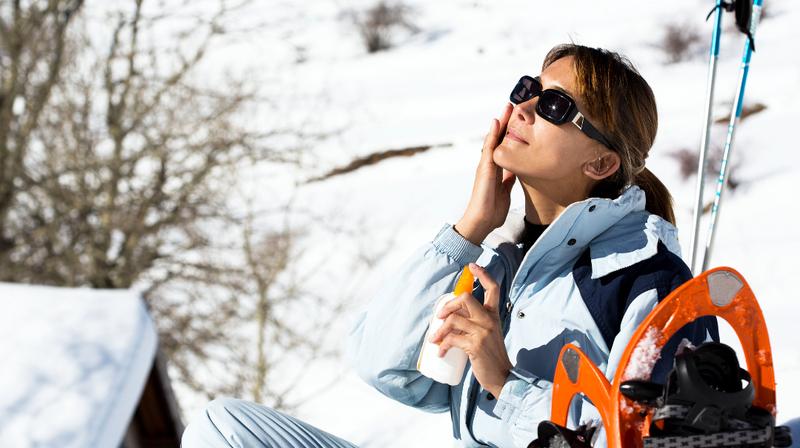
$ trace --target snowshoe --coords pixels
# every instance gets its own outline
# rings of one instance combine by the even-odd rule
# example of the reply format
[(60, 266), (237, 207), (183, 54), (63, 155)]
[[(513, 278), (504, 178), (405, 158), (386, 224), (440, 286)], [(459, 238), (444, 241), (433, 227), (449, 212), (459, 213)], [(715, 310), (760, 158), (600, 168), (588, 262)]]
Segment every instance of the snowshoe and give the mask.
[[(785, 427), (775, 428), (775, 421), (772, 414), (763, 409), (753, 406), (754, 389), (749, 373), (740, 367), (734, 349), (724, 344), (708, 341), (694, 350), (689, 349), (675, 357), (675, 365), (664, 387), (650, 382), (648, 390), (663, 389), (663, 395), (656, 401), (652, 415), (649, 436), (643, 438), (643, 446), (647, 448), (692, 447), (739, 447), (756, 448), (778, 446), (789, 446), (783, 444), (788, 431)], [(625, 382), (621, 390), (628, 399), (652, 403), (651, 394), (636, 394), (630, 382)], [(636, 383), (641, 391), (641, 382)]]
[[(621, 359), (611, 383), (578, 347), (569, 344), (562, 349), (554, 376), (551, 421), (539, 424), (539, 437), (529, 447), (577, 447), (592, 446), (592, 436), (583, 427), (573, 431), (565, 428), (571, 399), (581, 393), (594, 404), (601, 416), (609, 448), (636, 447), (749, 447), (790, 446), (791, 438), (787, 429), (775, 426), (776, 403), (774, 373), (766, 324), (752, 291), (739, 273), (730, 268), (717, 268), (708, 271), (685, 283), (660, 302), (635, 331)], [(636, 365), (637, 360), (648, 358), (643, 353), (659, 352), (671, 337), (685, 325), (700, 317), (709, 315), (724, 318), (736, 332), (744, 352), (748, 370), (740, 368), (734, 351), (724, 344), (706, 343), (695, 349), (688, 349), (675, 357), (675, 366), (664, 386), (649, 381), (650, 372), (642, 376), (642, 367)]]

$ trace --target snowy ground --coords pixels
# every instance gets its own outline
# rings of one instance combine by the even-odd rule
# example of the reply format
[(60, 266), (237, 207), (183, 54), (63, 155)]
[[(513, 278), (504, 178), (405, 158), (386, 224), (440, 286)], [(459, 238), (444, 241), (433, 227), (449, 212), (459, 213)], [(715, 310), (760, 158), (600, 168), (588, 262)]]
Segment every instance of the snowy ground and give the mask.
[[(656, 46), (665, 23), (690, 21), (701, 30), (705, 46), (711, 27), (702, 21), (713, 1), (644, 2), (635, 0), (582, 2), (576, 0), (553, 2), (510, 1), (500, 2), (452, 0), (435, 2), (415, 1), (421, 33), (404, 39), (391, 51), (367, 56), (350, 26), (337, 15), (344, 3), (319, 0), (304, 2), (302, 7), (285, 3), (286, 16), (309, 24), (291, 35), (291, 44), (305, 46), (306, 62), (293, 66), (292, 56), (275, 50), (273, 58), (261, 58), (272, 72), (285, 63), (292, 80), (292, 92), (312, 101), (294, 101), (286, 116), (312, 115), (323, 124), (348, 123), (347, 132), (317, 147), (320, 173), (369, 152), (425, 144), (452, 143), (451, 147), (434, 149), (410, 158), (395, 158), (346, 176), (303, 187), (296, 193), (300, 204), (323, 215), (336, 213), (338, 225), (367, 224), (369, 231), (363, 238), (325, 242), (327, 222), (321, 222), (309, 240), (310, 252), (329, 257), (331, 248), (346, 257), (352, 246), (381, 247), (392, 241), (392, 249), (366, 281), (356, 286), (359, 305), (365, 303), (387, 275), (417, 247), (431, 239), (444, 222), (455, 223), (468, 201), (483, 136), (506, 102), (510, 89), (521, 74), (537, 74), (546, 51), (556, 44), (569, 41), (621, 51), (632, 59), (656, 92), (661, 128), (647, 165), (674, 193), (684, 254), (688, 254), (695, 182), (681, 180), (676, 162), (666, 154), (680, 148), (697, 149), (700, 140), (706, 75), (706, 53), (688, 62), (664, 66), (665, 55)], [(766, 104), (767, 110), (740, 123), (733, 158), (741, 163), (737, 173), (743, 183), (734, 193), (725, 195), (712, 266), (729, 265), (742, 273), (758, 297), (769, 326), (778, 386), (779, 422), (800, 415), (800, 357), (794, 325), (800, 310), (795, 284), (800, 239), (792, 221), (800, 216), (800, 206), (790, 195), (800, 168), (790, 161), (797, 159), (795, 108), (800, 102), (800, 57), (795, 49), (800, 10), (791, 0), (770, 2), (770, 16), (759, 28), (746, 98)], [(296, 416), (335, 434), (368, 447), (451, 446), (449, 416), (429, 415), (392, 402), (348, 372), (339, 385), (302, 407)], [(739, 34), (725, 33), (718, 76), (717, 117), (727, 114), (737, 78), (738, 61), (743, 41)], [(327, 285), (331, 276), (346, 284), (349, 273), (336, 271), (336, 259), (325, 278), (308, 279), (311, 284)], [(244, 189), (260, 190), (266, 183), (258, 170), (244, 177)], [(203, 405), (195, 397), (182, 393), (189, 417)], [(522, 207), (521, 189), (516, 186), (512, 207)], [(252, 43), (264, 53), (277, 43)], [(721, 144), (724, 126), (718, 126), (712, 137)], [(724, 341), (736, 345), (729, 330), (723, 333)]]

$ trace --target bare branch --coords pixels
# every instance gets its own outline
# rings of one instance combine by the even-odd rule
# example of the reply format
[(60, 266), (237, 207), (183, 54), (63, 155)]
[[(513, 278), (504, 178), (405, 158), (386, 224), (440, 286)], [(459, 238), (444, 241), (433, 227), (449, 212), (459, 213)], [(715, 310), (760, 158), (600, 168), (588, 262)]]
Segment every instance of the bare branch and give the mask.
[(409, 157), (428, 150), (434, 147), (448, 147), (453, 146), (449, 143), (433, 145), (427, 145), (380, 151), (355, 159), (345, 166), (334, 169), (325, 174), (307, 179), (304, 183), (311, 183), (321, 181), (335, 176), (349, 173), (366, 166), (372, 165), (393, 157)]

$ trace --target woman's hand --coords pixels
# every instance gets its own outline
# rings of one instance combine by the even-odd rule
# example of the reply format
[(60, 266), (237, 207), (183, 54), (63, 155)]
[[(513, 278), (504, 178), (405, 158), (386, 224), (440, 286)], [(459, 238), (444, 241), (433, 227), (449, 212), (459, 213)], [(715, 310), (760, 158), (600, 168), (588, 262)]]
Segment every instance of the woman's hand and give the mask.
[(484, 289), (484, 304), (479, 303), (470, 293), (463, 293), (446, 304), (442, 309), (438, 317), (444, 319), (444, 323), (431, 338), (431, 342), (439, 344), (439, 356), (443, 356), (450, 347), (458, 347), (467, 354), (471, 362), (474, 375), (483, 388), (492, 393), (495, 397), (499, 395), (509, 371), (513, 366), (509, 360), (502, 335), (499, 313), (500, 287), (483, 268), (471, 262), (469, 267)]
[(473, 243), (479, 245), (491, 231), (502, 225), (507, 216), (510, 205), (510, 193), (515, 181), (515, 175), (495, 164), (493, 160), (493, 152), (503, 139), (505, 132), (513, 107), (509, 102), (505, 107), (500, 121), (493, 119), (489, 132), (485, 138), (481, 156), (477, 169), (471, 197), (464, 214), (456, 225), (456, 231)]

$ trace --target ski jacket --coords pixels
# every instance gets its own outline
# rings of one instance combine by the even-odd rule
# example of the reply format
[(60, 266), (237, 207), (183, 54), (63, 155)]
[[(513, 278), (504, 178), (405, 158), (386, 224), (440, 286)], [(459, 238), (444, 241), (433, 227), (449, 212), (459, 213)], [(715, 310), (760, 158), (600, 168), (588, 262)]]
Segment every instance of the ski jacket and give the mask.
[[(629, 186), (617, 199), (591, 198), (569, 205), (550, 225), (523, 257), (521, 241), (524, 213), (511, 209), (505, 222), (478, 246), (459, 235), (450, 223), (445, 223), (431, 242), (423, 244), (390, 277), (355, 320), (348, 339), (347, 356), (360, 376), (384, 395), (403, 403), (429, 412), (450, 412), (454, 436), (464, 446), (525, 447), (536, 438), (537, 423), (550, 418), (551, 390), (558, 355), (563, 346), (571, 342), (581, 347), (611, 381), (619, 360), (634, 330), (660, 300), (693, 276), (681, 257), (675, 227), (660, 217), (645, 211), (645, 193), (637, 186)], [(510, 361), (514, 365), (498, 397), (494, 397), (477, 382), (468, 363), (463, 381), (455, 387), (438, 383), (422, 375), (415, 367), (436, 299), (442, 294), (452, 291), (463, 268), (472, 261), (484, 267), (500, 286), (500, 320)], [(653, 379), (662, 382), (671, 366), (676, 343), (685, 337), (695, 344), (719, 337), (715, 319), (708, 316), (685, 328), (669, 342), (655, 368)], [(590, 402), (575, 399), (569, 413), (571, 426), (599, 415)], [(476, 278), (472, 295), (482, 303), (483, 289)]]

